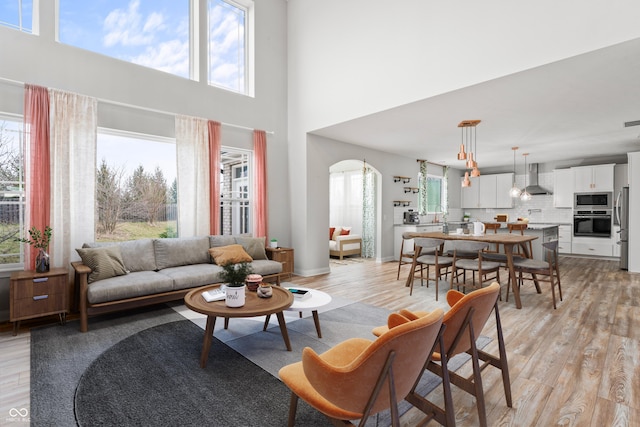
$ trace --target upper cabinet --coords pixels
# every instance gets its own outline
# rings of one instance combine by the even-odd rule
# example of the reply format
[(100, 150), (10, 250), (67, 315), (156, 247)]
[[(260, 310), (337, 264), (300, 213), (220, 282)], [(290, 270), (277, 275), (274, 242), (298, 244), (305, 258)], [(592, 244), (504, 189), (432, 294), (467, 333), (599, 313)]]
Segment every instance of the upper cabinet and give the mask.
[(559, 208), (573, 208), (574, 178), (574, 169), (556, 169), (554, 172), (554, 207)]
[(513, 208), (513, 200), (509, 195), (509, 191), (512, 185), (513, 177), (512, 173), (505, 174), (483, 175), (476, 178), (470, 178), (471, 182), (471, 186), (461, 188), (461, 208)]
[(613, 191), (614, 189), (614, 164), (578, 167), (571, 168), (574, 174), (574, 192)]

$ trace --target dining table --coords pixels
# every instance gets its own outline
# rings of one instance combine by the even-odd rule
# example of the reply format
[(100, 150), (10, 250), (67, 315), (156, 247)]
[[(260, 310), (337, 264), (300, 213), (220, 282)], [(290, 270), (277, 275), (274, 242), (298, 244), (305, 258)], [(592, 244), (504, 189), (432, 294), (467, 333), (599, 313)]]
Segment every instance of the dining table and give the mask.
[[(530, 258), (531, 255), (528, 242), (532, 241), (538, 238), (537, 236), (505, 233), (479, 234), (481, 235), (435, 232), (409, 232), (411, 238), (421, 237), (439, 239), (447, 241), (454, 241), (463, 240), (484, 242), (503, 246), (506, 257), (506, 266), (509, 272), (511, 285), (514, 297), (516, 308), (521, 310), (522, 306), (519, 290), (517, 283), (513, 259), (514, 248), (519, 244), (525, 257)], [(408, 287), (415, 273), (416, 263), (414, 258), (406, 284)]]

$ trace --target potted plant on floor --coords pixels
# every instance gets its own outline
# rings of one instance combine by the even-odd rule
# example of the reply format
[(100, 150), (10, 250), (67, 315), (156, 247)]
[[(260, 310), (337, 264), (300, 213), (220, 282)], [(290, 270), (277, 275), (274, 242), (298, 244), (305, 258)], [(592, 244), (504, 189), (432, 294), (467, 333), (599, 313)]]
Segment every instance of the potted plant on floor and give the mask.
[(37, 227), (33, 226), (28, 232), (30, 239), (22, 238), (17, 238), (14, 240), (24, 243), (26, 243), (38, 249), (38, 253), (35, 260), (35, 271), (38, 273), (44, 273), (50, 271), (49, 256), (47, 252), (51, 237), (52, 231), (51, 227), (47, 225), (42, 233)]
[(252, 268), (247, 262), (237, 263), (238, 264), (228, 263), (222, 266), (223, 270), (221, 277), (226, 286), (226, 305), (229, 307), (242, 307), (245, 303), (245, 281), (247, 276), (252, 273)]

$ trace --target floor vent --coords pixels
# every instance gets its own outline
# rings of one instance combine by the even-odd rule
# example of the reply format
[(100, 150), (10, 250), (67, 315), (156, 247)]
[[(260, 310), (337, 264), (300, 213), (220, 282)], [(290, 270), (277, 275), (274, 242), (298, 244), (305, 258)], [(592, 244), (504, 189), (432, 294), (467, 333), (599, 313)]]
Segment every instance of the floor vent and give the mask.
[(625, 122), (624, 125), (626, 127), (636, 126), (640, 125), (640, 120), (636, 120), (636, 121)]

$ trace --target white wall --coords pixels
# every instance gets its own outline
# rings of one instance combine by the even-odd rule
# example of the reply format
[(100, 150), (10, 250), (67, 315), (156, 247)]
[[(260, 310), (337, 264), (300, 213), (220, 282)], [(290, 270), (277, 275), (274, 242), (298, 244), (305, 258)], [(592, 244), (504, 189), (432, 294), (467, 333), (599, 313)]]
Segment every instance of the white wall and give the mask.
[[(169, 113), (196, 116), (231, 124), (272, 131), (267, 140), (269, 234), (277, 236), (283, 246), (291, 245), (289, 181), (287, 151), (287, 12), (286, 0), (260, 0), (255, 2), (255, 69), (255, 97), (249, 97), (211, 87), (204, 83), (190, 80), (59, 43), (54, 40), (54, 1), (41, 1), (40, 20), (43, 26), (39, 35), (27, 34), (0, 26), (0, 111), (22, 114), (23, 92), (21, 86), (7, 81), (24, 82), (88, 95), (99, 99), (99, 125), (143, 132), (154, 132), (170, 136), (173, 131), (173, 117), (169, 115), (114, 105), (125, 104)], [(252, 135), (249, 131), (222, 126), (222, 144), (242, 148), (251, 148)], [(8, 318), (8, 280), (0, 278), (0, 320)]]

